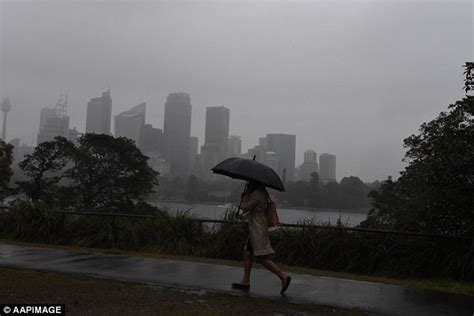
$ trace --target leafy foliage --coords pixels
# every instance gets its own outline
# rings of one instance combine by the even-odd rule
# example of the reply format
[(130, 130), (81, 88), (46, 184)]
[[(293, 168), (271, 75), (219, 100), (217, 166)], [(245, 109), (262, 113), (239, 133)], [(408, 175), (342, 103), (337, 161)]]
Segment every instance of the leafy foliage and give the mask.
[(319, 176), (317, 172), (312, 172), (310, 181), (304, 181), (288, 182), (286, 185), (286, 192), (282, 193), (275, 193), (275, 198), (279, 200), (284, 205), (299, 207), (326, 208), (355, 209), (369, 208), (369, 200), (367, 197), (369, 191), (369, 186), (365, 184), (357, 177), (344, 177), (340, 182), (332, 181), (325, 184), (319, 181)]
[(19, 181), (17, 184), (21, 192), (34, 201), (43, 201), (52, 205), (61, 198), (57, 194), (60, 190), (58, 184), (65, 176), (64, 172), (70, 160), (74, 144), (63, 137), (56, 137), (54, 141), (44, 142), (38, 145), (33, 153), (26, 156), (24, 160), (20, 162), (19, 166), (23, 171), (26, 176), (30, 178), (29, 181)]
[[(200, 223), (193, 214), (186, 212), (173, 216), (164, 211), (148, 206), (143, 210), (136, 210), (137, 213), (147, 213), (156, 217), (148, 219), (102, 216), (65, 215), (51, 212), (43, 202), (27, 203), (23, 202), (15, 205), (14, 209), (8, 212), (0, 213), (0, 238), (73, 245), (85, 247), (115, 248), (136, 250), (157, 251), (163, 253), (237, 260), (241, 259), (243, 246), (248, 236), (244, 225), (225, 223), (208, 228)], [(449, 278), (468, 281), (474, 280), (474, 267), (472, 263), (471, 240), (437, 239), (414, 236), (406, 236), (327, 229), (308, 228), (279, 228), (270, 232), (276, 260), (283, 263), (321, 269), (390, 276), (399, 276)], [(228, 212), (226, 219), (235, 219), (235, 214)], [(315, 224), (310, 221), (301, 224)]]
[[(419, 134), (410, 136), (404, 140), (404, 145), (408, 150), (405, 157), (408, 165), (396, 182), (387, 181), (383, 183), (379, 191), (371, 193), (374, 208), (363, 226), (376, 227), (382, 226), (405, 230), (470, 236), (474, 235), (474, 96), (467, 96), (448, 107), (448, 111), (442, 112), (433, 120), (420, 126)], [(466, 85), (472, 87), (472, 77), (466, 77)], [(468, 74), (472, 69), (472, 63), (470, 63)]]
[(116, 138), (103, 134), (86, 134), (79, 139), (79, 146), (74, 149), (74, 153), (71, 158), (73, 167), (66, 172), (67, 176), (72, 180), (71, 188), (76, 198), (75, 205), (80, 209), (88, 210), (98, 208), (116, 209), (128, 204), (133, 200), (143, 200), (149, 193), (153, 192), (153, 185), (157, 184), (157, 172), (147, 165), (147, 159), (134, 144), (132, 140), (122, 137)]
[(464, 89), (467, 94), (470, 91), (474, 90), (474, 62), (466, 62), (466, 63), (464, 66), (465, 70), (464, 72), (465, 78), (465, 82)]
[(18, 182), (19, 189), (33, 201), (41, 201), (53, 206), (58, 206), (83, 210), (112, 210), (131, 208), (135, 202), (143, 200), (149, 193), (153, 192), (153, 186), (157, 184), (157, 174), (147, 163), (147, 159), (134, 144), (131, 140), (124, 138), (115, 138), (111, 136), (102, 134), (86, 134), (79, 139), (79, 145), (76, 146), (65, 138), (57, 137), (54, 141), (44, 142), (37, 146), (33, 154), (29, 155), (20, 163), (20, 167), (30, 179)]
[(12, 154), (13, 150), (13, 146), (4, 142), (4, 141), (0, 140), (0, 202), (7, 196), (9, 195), (10, 191), (8, 185), (11, 177), (13, 173), (11, 167), (12, 162), (13, 158)]

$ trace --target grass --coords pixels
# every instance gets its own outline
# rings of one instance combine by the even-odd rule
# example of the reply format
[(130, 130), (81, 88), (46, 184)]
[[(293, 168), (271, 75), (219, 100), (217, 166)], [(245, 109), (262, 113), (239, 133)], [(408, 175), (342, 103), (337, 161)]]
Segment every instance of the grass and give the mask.
[[(374, 234), (336, 230), (300, 228), (279, 228), (269, 233), (276, 253), (274, 259), (291, 271), (293, 265), (317, 271), (335, 271), (340, 274), (363, 275), (381, 281), (385, 280), (397, 284), (394, 280), (415, 280), (410, 283), (422, 288), (427, 281), (429, 288), (462, 288), (464, 283), (471, 287), (474, 280), (474, 250), (470, 242), (459, 242), (452, 240), (435, 240), (424, 237)], [(245, 225), (217, 224), (211, 227), (199, 223), (193, 214), (186, 212), (171, 215), (167, 212), (150, 206), (143, 206), (147, 213), (158, 217), (153, 219), (95, 216), (69, 215), (54, 213), (44, 204), (23, 202), (16, 205), (14, 210), (0, 214), (0, 238), (11, 240), (80, 247), (108, 249), (117, 249), (142, 253), (156, 253), (173, 256), (231, 260), (236, 261), (241, 259), (241, 252), (247, 236)], [(227, 213), (226, 218), (231, 219), (235, 214)]]

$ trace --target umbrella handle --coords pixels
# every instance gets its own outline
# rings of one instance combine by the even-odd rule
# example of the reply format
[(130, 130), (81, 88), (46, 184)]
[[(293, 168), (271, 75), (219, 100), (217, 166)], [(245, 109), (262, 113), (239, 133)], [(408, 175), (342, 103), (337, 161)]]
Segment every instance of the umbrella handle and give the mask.
[[(242, 195), (241, 197), (239, 206), (237, 210), (236, 216), (237, 220), (239, 217), (239, 213), (241, 208), (242, 202)], [(248, 183), (250, 182), (246, 181), (243, 192), (241, 193), (245, 193), (247, 189)]]

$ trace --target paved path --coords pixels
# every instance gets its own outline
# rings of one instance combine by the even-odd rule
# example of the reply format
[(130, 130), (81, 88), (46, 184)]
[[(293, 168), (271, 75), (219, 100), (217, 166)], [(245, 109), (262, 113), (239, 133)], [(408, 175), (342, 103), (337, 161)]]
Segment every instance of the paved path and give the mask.
[(257, 269), (252, 271), (252, 286), (249, 294), (244, 294), (230, 288), (230, 283), (239, 279), (242, 272), (241, 268), (219, 265), (149, 258), (102, 254), (89, 252), (78, 252), (47, 248), (42, 248), (12, 245), (0, 243), (0, 266), (27, 268), (98, 276), (106, 278), (206, 290), (274, 299), (300, 303), (309, 303), (332, 306), (391, 315), (474, 315), (474, 296), (458, 295), (439, 292), (406, 288), (384, 284), (314, 276), (292, 273), (292, 283), (285, 297), (279, 294), (280, 281), (268, 271)]

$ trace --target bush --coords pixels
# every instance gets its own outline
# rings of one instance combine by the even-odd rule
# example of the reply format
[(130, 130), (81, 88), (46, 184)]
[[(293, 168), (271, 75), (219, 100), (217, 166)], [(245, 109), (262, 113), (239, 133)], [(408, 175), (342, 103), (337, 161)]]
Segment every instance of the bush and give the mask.
[[(246, 225), (229, 223), (217, 224), (210, 227), (201, 224), (195, 215), (188, 212), (181, 212), (173, 216), (166, 211), (159, 210), (151, 206), (141, 205), (141, 209), (156, 218), (135, 218), (104, 216), (65, 215), (56, 213), (47, 209), (44, 204), (38, 203), (17, 202), (11, 211), (0, 213), (0, 237), (18, 240), (91, 247), (154, 251), (170, 254), (237, 260), (241, 259), (243, 246), (247, 238)], [(295, 265), (328, 270), (399, 277), (404, 276), (417, 278), (432, 277), (470, 281), (474, 281), (474, 270), (472, 241), (464, 239), (438, 239), (416, 236), (411, 236), (318, 228), (286, 228), (280, 227), (270, 232), (276, 260), (289, 265)], [(231, 220), (235, 218), (235, 213), (228, 211), (223, 219)], [(300, 223), (312, 225), (312, 220)]]
[(48, 208), (41, 202), (37, 202), (31, 203), (18, 201), (13, 204), (12, 210), (1, 213), (0, 236), (3, 238), (8, 238), (25, 241), (51, 243), (62, 243), (67, 236), (67, 231), (65, 225), (65, 216), (54, 212)]
[[(224, 223), (222, 224), (216, 224), (213, 226), (209, 235), (209, 243), (205, 250), (206, 257), (234, 260), (238, 260), (241, 259), (243, 250), (248, 234), (247, 230), (245, 225), (239, 225), (228, 223)], [(223, 218), (225, 220), (235, 220), (236, 216), (236, 212), (231, 210), (227, 210)]]

